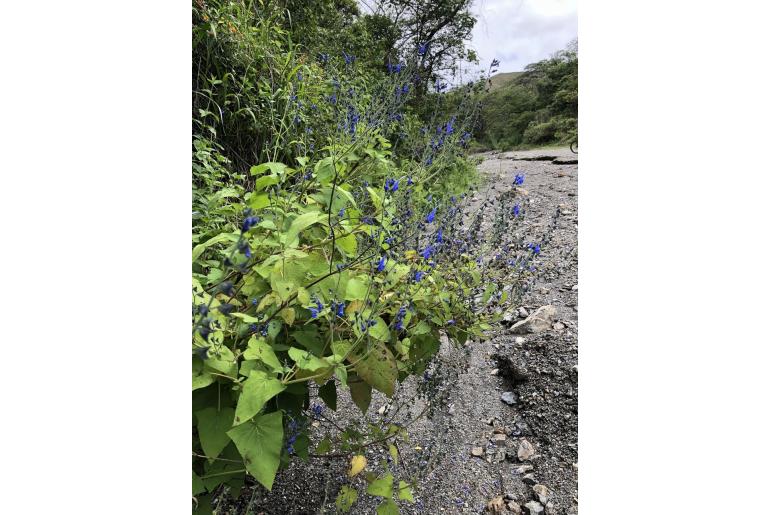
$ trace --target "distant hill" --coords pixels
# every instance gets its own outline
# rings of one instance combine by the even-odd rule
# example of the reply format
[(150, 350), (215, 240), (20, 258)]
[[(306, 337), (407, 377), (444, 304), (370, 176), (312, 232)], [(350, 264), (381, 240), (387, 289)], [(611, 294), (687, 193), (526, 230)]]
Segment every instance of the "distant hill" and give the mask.
[(578, 61), (576, 49), (569, 48), (555, 54), (550, 58), (528, 65), (523, 72), (500, 73), (491, 77), (489, 91), (482, 96), (480, 116), (474, 133), (477, 145), (482, 148), (504, 150), (556, 144), (564, 144), (575, 140), (577, 133), (577, 77)]
[(490, 79), (491, 82), (490, 91), (493, 91), (503, 86), (522, 74), (525, 72), (518, 71), (516, 72), (500, 73), (493, 75)]

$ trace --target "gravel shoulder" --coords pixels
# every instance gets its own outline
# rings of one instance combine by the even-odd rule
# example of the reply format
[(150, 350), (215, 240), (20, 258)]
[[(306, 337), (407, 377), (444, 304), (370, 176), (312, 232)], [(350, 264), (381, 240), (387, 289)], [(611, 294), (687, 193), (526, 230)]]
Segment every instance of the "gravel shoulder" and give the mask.
[[(525, 216), (516, 228), (527, 241), (543, 241), (544, 234), (550, 235), (542, 246), (537, 278), (523, 297), (517, 313), (508, 315), (506, 322), (495, 328), (488, 340), (457, 349), (445, 342), (437, 358), (441, 363), (429, 380), (413, 377), (400, 385), (392, 401), (375, 392), (367, 415), (363, 418), (345, 391), (339, 394), (337, 413), (313, 427), (313, 440), (319, 441), (337, 418), (377, 423), (387, 420), (407, 422), (423, 414), (408, 426), (409, 444), (399, 446), (399, 464), (393, 467), (398, 478), (420, 477), (415, 504), (400, 503), (401, 513), (518, 513), (577, 514), (577, 441), (578, 415), (577, 376), (578, 342), (577, 327), (577, 156), (564, 147), (478, 155), (484, 183), (467, 201), (471, 212), (483, 211), (482, 232), (491, 232), (501, 197), (512, 188), (514, 174), (525, 174)], [(307, 463), (296, 460), (278, 475), (271, 493), (258, 486), (245, 489), (238, 500), (222, 506), (225, 512), (243, 514), (251, 501), (251, 514), (288, 514), (335, 513), (334, 501), (341, 485), (348, 484), (346, 460), (311, 458)], [(553, 306), (538, 332), (528, 332), (517, 324), (543, 306)], [(377, 498), (361, 494), (350, 513), (375, 514)], [(367, 457), (373, 471), (380, 460), (387, 460), (387, 451), (372, 447)], [(352, 483), (362, 492), (363, 478), (357, 477)], [(508, 402), (500, 400), (505, 391)]]

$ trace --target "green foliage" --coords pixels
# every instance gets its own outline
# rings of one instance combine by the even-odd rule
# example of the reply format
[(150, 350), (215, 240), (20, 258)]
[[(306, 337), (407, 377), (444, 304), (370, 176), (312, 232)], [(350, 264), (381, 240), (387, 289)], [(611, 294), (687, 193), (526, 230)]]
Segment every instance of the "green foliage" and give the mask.
[[(310, 407), (312, 390), (333, 411), (340, 391), (348, 388), (354, 403), (366, 413), (374, 388), (391, 398), (407, 376), (423, 374), (445, 336), (455, 345), (483, 337), (490, 315), (480, 313), (477, 298), (489, 278), (478, 272), (474, 243), (458, 229), (463, 215), (456, 199), (478, 181), (475, 170), (464, 155), (477, 112), (476, 85), (448, 95), (428, 95), (421, 107), (432, 106), (425, 117), (408, 104), (418, 60), (389, 75), (381, 69), (384, 49), (397, 39), (390, 31), (399, 30), (387, 17), (359, 14), (355, 1), (288, 2), (286, 10), (265, 1), (193, 1), (193, 179), (192, 292), (193, 490), (200, 512), (209, 509), (210, 496), (224, 492), (238, 493), (248, 475), (270, 490), (281, 467), (309, 456), (309, 419), (321, 406)], [(398, 462), (397, 440), (407, 437), (405, 430), (393, 424), (361, 424), (356, 418), (337, 435), (326, 435), (313, 452), (362, 456), (369, 446), (380, 445)], [(398, 513), (397, 501), (413, 502), (412, 482), (397, 477), (384, 461), (381, 473), (365, 472), (368, 494), (383, 497), (377, 513)], [(351, 510), (359, 492), (344, 485), (335, 503), (341, 511)], [(356, 61), (347, 54), (325, 55), (325, 49), (362, 49)], [(382, 47), (372, 44), (376, 34), (391, 34)], [(487, 294), (483, 305), (499, 302)], [(448, 245), (464, 237), (467, 245)]]
[(475, 134), (481, 147), (503, 150), (530, 146), (568, 143), (577, 139), (578, 74), (578, 60), (576, 42), (566, 49), (558, 52), (551, 58), (528, 65), (523, 73), (513, 74), (498, 74), (506, 77), (492, 77), (489, 90), (482, 100), (482, 107), (477, 128)]

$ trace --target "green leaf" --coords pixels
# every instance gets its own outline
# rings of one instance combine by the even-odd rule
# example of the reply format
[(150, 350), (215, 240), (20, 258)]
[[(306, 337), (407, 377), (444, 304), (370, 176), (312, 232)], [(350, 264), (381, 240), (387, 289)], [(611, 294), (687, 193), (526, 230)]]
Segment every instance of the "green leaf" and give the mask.
[(258, 210), (266, 207), (270, 205), (270, 202), (268, 194), (263, 192), (259, 193), (254, 192), (250, 194), (247, 200), (248, 206), (255, 210)]
[(244, 460), (245, 466), (249, 473), (253, 476), (267, 489), (271, 490), (280, 461), (283, 439), (282, 413), (278, 411), (256, 417), (252, 420), (231, 429), (227, 434), (233, 441)]
[(316, 371), (320, 369), (329, 367), (329, 363), (325, 360), (317, 357), (306, 350), (304, 350), (294, 347), (289, 349), (288, 353), (291, 359), (295, 361), (297, 365), (300, 369), (311, 371)]
[(376, 511), (378, 515), (399, 515), (399, 509), (396, 503), (391, 499), (386, 499), (378, 506)]
[(205, 360), (205, 366), (229, 377), (236, 377), (237, 373), (237, 366), (234, 355), (228, 347), (222, 345), (215, 348), (211, 348), (208, 352), (209, 359)]
[(360, 379), (348, 381), (348, 386), (350, 390), (352, 400), (353, 400), (357, 407), (364, 413), (367, 411), (371, 401), (371, 386), (367, 383)]
[(233, 233), (221, 233), (200, 244), (195, 246), (192, 251), (192, 261), (195, 263), (202, 253), (209, 247), (215, 244), (228, 241), (234, 242), (238, 240), (238, 235)]
[(398, 491), (398, 498), (401, 500), (405, 500), (413, 503), (415, 502), (413, 496), (412, 490), (410, 486), (404, 481), (400, 481)]
[(386, 342), (390, 340), (390, 331), (387, 325), (381, 317), (378, 317), (374, 320), (376, 321), (375, 325), (369, 328), (369, 333), (371, 337), (376, 339), (380, 341)]
[(277, 184), (279, 182), (279, 178), (274, 175), (267, 175), (259, 178), (255, 181), (254, 186), (254, 191), (261, 191), (269, 186)]
[(398, 465), (398, 457), (399, 457), (397, 448), (394, 444), (390, 443), (389, 446), (389, 453), (395, 465)]
[(337, 246), (343, 253), (349, 257), (353, 257), (357, 255), (357, 240), (355, 234), (347, 234), (347, 235), (336, 239), (335, 242)]
[(344, 484), (341, 488), (336, 500), (335, 503), (338, 509), (343, 512), (347, 513), (355, 502), (356, 502), (358, 494), (356, 490)]
[(374, 342), (370, 349), (355, 348), (349, 355), (349, 361), (353, 363), (357, 374), (367, 383), (378, 390), (384, 393), (390, 398), (393, 394), (395, 383), (398, 373), (396, 361), (391, 351), (381, 342)]
[(331, 449), (331, 441), (328, 436), (325, 436), (316, 448), (315, 453), (318, 454), (324, 454), (328, 453)]
[(258, 165), (250, 167), (250, 171), (251, 175), (258, 175), (264, 172), (269, 169), (271, 173), (279, 175), (283, 173), (287, 170), (292, 170), (283, 163), (277, 162), (268, 162)]
[(248, 346), (243, 355), (244, 359), (248, 360), (253, 359), (257, 359), (261, 361), (277, 372), (282, 371), (283, 367), (274, 352), (272, 348), (266, 341), (264, 337), (257, 338), (256, 336), (252, 336), (248, 342)]
[(196, 417), (198, 421), (198, 433), (202, 449), (208, 458), (216, 458), (228, 444), (230, 440), (226, 433), (231, 428), (234, 415), (234, 410), (230, 407), (225, 407), (218, 411), (215, 407), (209, 407), (196, 412)]
[(205, 491), (205, 486), (199, 476), (192, 470), (192, 495), (194, 496)]
[(261, 410), (267, 401), (285, 389), (285, 386), (278, 380), (261, 370), (253, 370), (250, 376), (243, 384), (243, 389), (238, 399), (235, 414), (234, 425), (239, 425), (249, 420)]
[(368, 290), (368, 285), (364, 282), (356, 278), (350, 278), (347, 283), (347, 286), (345, 296), (345, 300), (362, 300), (366, 299)]
[(328, 407), (335, 411), (337, 407), (337, 395), (336, 384), (334, 380), (327, 381), (327, 383), (320, 387), (318, 391), (319, 395)]
[(196, 356), (193, 356), (192, 367), (192, 389), (193, 391), (207, 386), (211, 384), (215, 381), (215, 377), (210, 374), (204, 367), (204, 362)]
[(325, 214), (317, 211), (312, 211), (300, 215), (293, 220), (287, 232), (281, 236), (281, 241), (290, 247), (295, 245), (299, 235), (302, 231), (314, 224), (324, 219)]
[(392, 497), (393, 476), (389, 473), (384, 476), (374, 480), (369, 485), (366, 491), (368, 494), (388, 498)]

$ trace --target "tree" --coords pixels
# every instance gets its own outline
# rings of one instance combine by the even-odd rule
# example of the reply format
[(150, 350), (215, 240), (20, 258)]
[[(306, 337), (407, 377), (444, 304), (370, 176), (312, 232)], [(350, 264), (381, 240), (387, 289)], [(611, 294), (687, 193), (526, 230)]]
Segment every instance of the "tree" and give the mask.
[[(387, 16), (398, 30), (398, 38), (394, 45), (392, 59), (402, 59), (409, 55), (420, 54), (422, 79), (435, 81), (445, 74), (453, 74), (457, 69), (457, 64), (460, 60), (477, 61), (475, 53), (465, 47), (465, 42), (470, 39), (476, 19), (469, 10), (473, 0), (373, 0), (369, 2), (361, 2), (375, 15)], [(424, 93), (427, 82), (422, 81), (419, 90)]]

